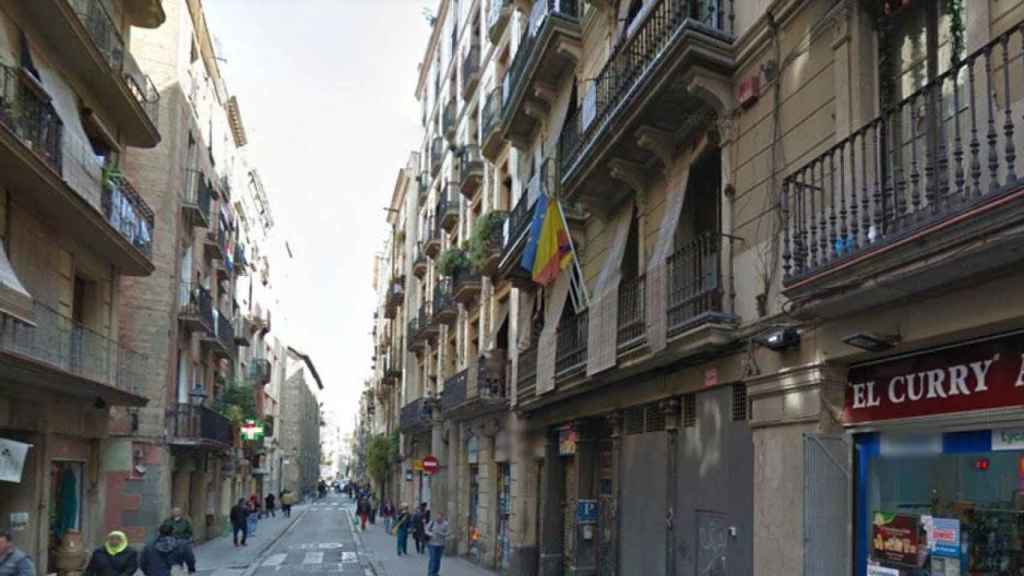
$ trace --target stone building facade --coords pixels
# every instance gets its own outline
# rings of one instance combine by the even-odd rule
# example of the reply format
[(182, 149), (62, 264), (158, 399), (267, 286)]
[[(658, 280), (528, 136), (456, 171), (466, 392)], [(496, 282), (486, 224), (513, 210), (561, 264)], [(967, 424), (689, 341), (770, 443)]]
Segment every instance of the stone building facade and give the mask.
[(310, 356), (288, 346), (281, 399), (280, 418), (281, 432), (280, 437), (282, 486), (300, 495), (315, 492), (320, 476), (321, 452), (320, 434), (323, 421), (321, 394), (323, 390), (323, 384)]
[[(874, 512), (922, 519), (946, 516), (978, 534), (998, 523), (976, 510), (1017, 501), (1012, 491), (985, 489), (969, 475), (1014, 463), (1013, 387), (1021, 324), (1013, 243), (1019, 236), (1020, 65), (1024, 8), (1020, 2), (864, 2), (853, 0), (706, 1), (644, 0), (479, 2), (439, 1), (433, 33), (419, 72), (424, 131), (416, 156), (398, 177), (403, 199), (392, 207), (393, 266), (385, 306), (392, 323), (390, 350), (402, 344), (399, 426), (404, 450), (402, 499), (449, 512), (455, 537), (450, 550), (511, 574), (867, 574), (868, 566), (892, 561), (871, 548)], [(521, 265), (540, 198), (558, 203), (573, 241), (574, 261), (550, 286), (537, 285)], [(892, 456), (920, 449), (931, 458), (921, 470), (896, 470)], [(441, 462), (438, 474), (421, 479), (418, 469), (427, 455)], [(912, 479), (921, 487), (901, 501), (896, 487)], [(963, 560), (979, 570), (985, 553), (979, 548)], [(975, 472), (951, 472), (971, 459)], [(915, 403), (953, 395), (957, 402)]]
[(159, 2), (114, 2), (105, 3), (0, 2), (0, 276), (0, 433), (7, 473), (0, 483), (0, 517), (13, 527), (15, 544), (33, 556), (41, 571), (56, 572), (56, 550), (80, 537), (85, 546), (96, 546), (104, 537), (111, 479), (105, 471), (117, 428), (111, 417), (124, 410), (132, 414), (147, 403), (153, 358), (120, 335), (122, 283), (154, 273), (154, 235), (160, 227), (143, 181), (126, 160), (138, 151), (161, 143), (159, 95), (130, 52), (137, 32), (162, 26), (166, 17)]

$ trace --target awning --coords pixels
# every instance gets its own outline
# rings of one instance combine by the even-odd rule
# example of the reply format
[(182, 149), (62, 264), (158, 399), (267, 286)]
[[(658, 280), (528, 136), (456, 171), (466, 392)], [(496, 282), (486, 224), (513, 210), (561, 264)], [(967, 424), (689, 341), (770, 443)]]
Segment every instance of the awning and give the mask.
[(18, 278), (4, 250), (0, 247), (0, 314), (5, 314), (30, 325), (35, 326), (33, 319), (33, 299)]

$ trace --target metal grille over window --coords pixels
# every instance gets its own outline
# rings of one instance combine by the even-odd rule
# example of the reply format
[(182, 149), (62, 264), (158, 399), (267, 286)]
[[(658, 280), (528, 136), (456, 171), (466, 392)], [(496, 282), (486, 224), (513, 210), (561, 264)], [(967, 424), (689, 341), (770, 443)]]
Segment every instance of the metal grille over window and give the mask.
[(688, 428), (695, 427), (697, 420), (697, 408), (696, 395), (693, 393), (683, 395), (683, 427)]
[(733, 421), (745, 421), (748, 417), (748, 406), (747, 389), (745, 384), (735, 384), (732, 388), (732, 417)]
[(658, 403), (653, 403), (646, 406), (645, 410), (646, 414), (646, 432), (657, 432), (665, 430), (665, 414), (661, 407)]
[(644, 407), (634, 407), (625, 411), (625, 429), (627, 434), (641, 434), (644, 430)]

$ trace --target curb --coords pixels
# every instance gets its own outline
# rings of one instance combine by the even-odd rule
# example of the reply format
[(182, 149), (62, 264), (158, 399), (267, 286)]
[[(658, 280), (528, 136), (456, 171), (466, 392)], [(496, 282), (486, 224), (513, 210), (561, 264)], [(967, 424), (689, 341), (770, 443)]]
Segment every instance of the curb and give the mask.
[(308, 512), (310, 508), (307, 507), (294, 517), (288, 527), (260, 549), (256, 556), (255, 560), (242, 572), (241, 576), (251, 576), (261, 565), (267, 552), (277, 544), (282, 539), (293, 531), (297, 525), (298, 521), (302, 519)]
[[(352, 530), (353, 538), (356, 544), (356, 551), (358, 555), (366, 560), (365, 564), (363, 567), (365, 576), (389, 576), (375, 557), (376, 556), (367, 553), (367, 548), (364, 543), (359, 531)], [(344, 508), (343, 512), (346, 518), (345, 523), (351, 530), (352, 520), (352, 514), (350, 510)]]

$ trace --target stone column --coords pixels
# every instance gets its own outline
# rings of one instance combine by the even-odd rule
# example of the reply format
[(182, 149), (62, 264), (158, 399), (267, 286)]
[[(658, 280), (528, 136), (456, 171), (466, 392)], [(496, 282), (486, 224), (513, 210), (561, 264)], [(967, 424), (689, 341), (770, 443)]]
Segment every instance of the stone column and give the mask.
[(440, 402), (435, 398), (428, 400), (431, 417), (431, 443), (429, 453), (438, 460), (438, 471), (430, 480), (430, 505), (432, 509), (439, 508), (443, 509), (448, 501), (447, 488), (448, 469), (447, 464), (448, 458), (446, 452), (444, 438), (444, 424), (442, 416)]
[[(584, 500), (597, 500), (597, 479), (599, 462), (597, 436), (597, 423), (592, 420), (582, 420), (575, 423), (576, 435), (576, 470), (577, 502)], [(574, 522), (575, 551), (571, 573), (575, 575), (586, 576), (596, 575), (597, 570), (597, 554), (599, 535), (596, 525), (582, 525)]]
[(675, 510), (677, 503), (677, 466), (678, 462), (677, 449), (680, 408), (680, 402), (678, 398), (671, 398), (662, 402), (660, 406), (665, 416), (665, 428), (667, 436), (666, 479), (666, 502), (668, 506), (665, 519), (666, 525), (666, 576), (676, 576), (676, 551)]
[(545, 457), (542, 481), (542, 500), (546, 505), (538, 508), (541, 532), (538, 539), (540, 548), (539, 576), (562, 576), (563, 551), (561, 546), (562, 536), (562, 512), (558, 504), (563, 480), (563, 468), (559, 452), (557, 431), (547, 431), (545, 447)]
[[(460, 476), (463, 467), (461, 463), (462, 437), (460, 426), (454, 422), (449, 425), (448, 438), (448, 486), (447, 511), (451, 533), (454, 535), (463, 534), (463, 523), (459, 511)], [(446, 548), (446, 555), (456, 555), (458, 551), (458, 537), (452, 537), (448, 542)]]
[(511, 432), (510, 445), (510, 455), (512, 508), (509, 530), (511, 551), (509, 576), (533, 576), (537, 575), (538, 536), (536, 532), (538, 507), (536, 454), (531, 450), (529, 437), (524, 422), (513, 412), (509, 420)]

